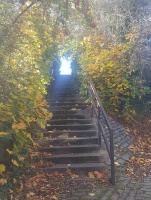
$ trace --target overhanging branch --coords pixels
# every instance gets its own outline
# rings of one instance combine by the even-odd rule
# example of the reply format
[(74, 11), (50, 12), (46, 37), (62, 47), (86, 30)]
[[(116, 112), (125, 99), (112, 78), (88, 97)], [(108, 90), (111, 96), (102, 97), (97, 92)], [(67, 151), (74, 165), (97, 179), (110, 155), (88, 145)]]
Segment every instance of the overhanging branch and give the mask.
[(41, 0), (34, 0), (36, 1), (32, 1), (25, 9), (20, 12), (22, 13), (20, 13), (15, 17), (11, 23), (12, 24), (10, 24), (1, 31), (0, 36), (0, 46), (3, 41), (5, 36), (6, 37), (7, 37), (11, 28), (15, 25), (13, 24), (16, 24), (21, 17), (34, 5)]

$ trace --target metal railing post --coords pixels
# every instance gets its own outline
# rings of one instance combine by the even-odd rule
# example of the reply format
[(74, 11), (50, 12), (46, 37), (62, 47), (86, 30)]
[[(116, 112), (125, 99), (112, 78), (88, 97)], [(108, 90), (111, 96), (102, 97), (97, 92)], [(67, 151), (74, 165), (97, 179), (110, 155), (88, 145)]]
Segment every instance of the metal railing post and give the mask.
[(102, 144), (102, 140), (100, 127), (99, 123), (101, 112), (100, 111), (100, 107), (99, 106), (97, 107), (98, 111), (98, 117), (97, 121), (98, 125), (99, 137), (99, 143), (101, 147)]
[(114, 149), (113, 136), (113, 132), (111, 129), (110, 138), (110, 153), (111, 167), (111, 182), (114, 186), (115, 184), (115, 170), (114, 155)]
[[(91, 99), (91, 116), (92, 118), (94, 113), (97, 119), (98, 132), (99, 142), (99, 143), (101, 147), (102, 138), (103, 138), (105, 143), (108, 154), (110, 159), (111, 171), (111, 176), (110, 180), (113, 185), (115, 185), (116, 180), (115, 179), (115, 171), (114, 154), (114, 145), (113, 134), (113, 130), (111, 126), (106, 113), (100, 101), (100, 99), (95, 88), (93, 83), (91, 79), (89, 79), (91, 78), (86, 76), (87, 86), (88, 87), (87, 90), (88, 93), (87, 93)], [(104, 119), (109, 132), (109, 145), (108, 145), (106, 136), (105, 135), (105, 131), (103, 127), (103, 125), (101, 121), (101, 117), (105, 118)]]

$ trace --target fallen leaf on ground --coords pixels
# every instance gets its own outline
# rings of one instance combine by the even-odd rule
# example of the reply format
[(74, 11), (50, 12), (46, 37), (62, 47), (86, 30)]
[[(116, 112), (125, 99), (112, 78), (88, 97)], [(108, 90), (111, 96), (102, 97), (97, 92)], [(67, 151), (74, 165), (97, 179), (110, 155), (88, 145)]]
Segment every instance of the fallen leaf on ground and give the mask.
[(2, 186), (6, 184), (7, 183), (7, 179), (1, 178), (0, 181), (0, 186)]
[(31, 196), (34, 196), (35, 193), (31, 192), (29, 192), (28, 194), (27, 192), (27, 196), (26, 194), (27, 198), (33, 197)]
[(89, 196), (94, 197), (95, 195), (95, 193), (89, 193)]
[(94, 171), (94, 175), (95, 175), (97, 179), (101, 179), (102, 180), (106, 178), (106, 173), (104, 172)]
[(52, 195), (52, 200), (58, 200), (58, 197), (54, 195), (53, 197)]
[(95, 177), (95, 176), (93, 172), (89, 172), (88, 175), (88, 177), (94, 179)]

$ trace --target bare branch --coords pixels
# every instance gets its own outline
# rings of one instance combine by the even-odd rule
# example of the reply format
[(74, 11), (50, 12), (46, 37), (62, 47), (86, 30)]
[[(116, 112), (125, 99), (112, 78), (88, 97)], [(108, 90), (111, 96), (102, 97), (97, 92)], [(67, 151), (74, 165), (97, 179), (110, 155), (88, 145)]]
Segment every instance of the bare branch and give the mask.
[(15, 17), (16, 18), (12, 21), (12, 25), (16, 23), (20, 18), (20, 17), (24, 15), (24, 13), (25, 13), (35, 4), (40, 0), (36, 0), (38, 1), (34, 1), (29, 4), (19, 15)]
[(20, 13), (18, 13), (20, 14), (16, 16), (14, 20), (13, 20), (11, 24), (10, 24), (1, 31), (0, 36), (0, 45), (1, 45), (5, 37), (6, 38), (7, 37), (10, 31), (10, 30), (14, 25), (15, 24), (16, 24), (21, 17), (34, 5), (41, 0), (37, 0), (32, 2)]

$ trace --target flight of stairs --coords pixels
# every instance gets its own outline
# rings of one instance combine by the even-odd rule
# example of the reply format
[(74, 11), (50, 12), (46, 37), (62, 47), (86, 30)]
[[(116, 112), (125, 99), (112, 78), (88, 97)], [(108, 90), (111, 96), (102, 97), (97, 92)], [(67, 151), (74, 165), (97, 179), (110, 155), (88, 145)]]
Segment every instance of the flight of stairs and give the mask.
[(70, 169), (77, 170), (98, 170), (106, 166), (101, 162), (102, 158), (100, 149), (100, 145), (98, 139), (98, 133), (97, 128), (95, 122), (91, 118), (88, 111), (90, 106), (80, 97), (79, 90), (79, 83), (76, 79), (69, 76), (60, 76), (53, 84), (48, 93), (47, 102), (48, 100), (50, 110), (53, 114), (53, 118), (48, 122), (46, 131), (43, 139), (39, 143), (39, 147), (40, 157), (34, 160), (34, 162), (39, 162), (39, 159), (42, 165), (36, 165), (39, 166), (35, 169), (39, 171), (48, 172), (57, 171)]

